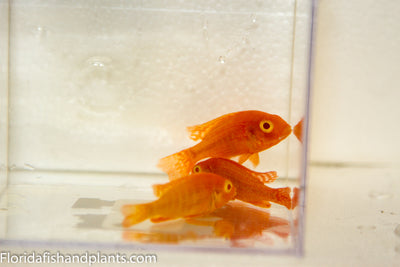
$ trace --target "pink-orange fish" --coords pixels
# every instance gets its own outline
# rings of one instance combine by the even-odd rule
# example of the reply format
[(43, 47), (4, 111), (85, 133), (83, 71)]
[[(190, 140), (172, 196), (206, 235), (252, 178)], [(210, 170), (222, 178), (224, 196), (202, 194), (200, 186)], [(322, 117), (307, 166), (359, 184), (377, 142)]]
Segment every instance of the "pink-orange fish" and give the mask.
[(179, 178), (188, 174), (194, 166), (196, 162), (205, 158), (212, 157), (231, 158), (236, 156), (240, 156), (239, 163), (243, 163), (249, 158), (256, 167), (259, 162), (258, 153), (267, 149), (277, 144), (286, 138), (292, 131), (291, 126), (278, 115), (270, 114), (259, 111), (251, 110), (227, 114), (200, 125), (189, 127), (190, 137), (193, 141), (201, 140), (201, 142), (192, 147), (163, 158), (158, 162), (158, 167), (167, 173), (171, 180)]
[(159, 222), (167, 220), (197, 216), (209, 213), (222, 206), (234, 197), (237, 191), (229, 180), (218, 175), (207, 173), (190, 175), (163, 185), (156, 185), (164, 190), (159, 191), (159, 199), (149, 203), (130, 205), (124, 205), (121, 212), (126, 216), (122, 224), (125, 228), (149, 219), (153, 222)]
[(267, 173), (261, 173), (255, 172), (231, 160), (220, 158), (212, 158), (199, 162), (194, 166), (193, 171), (195, 173), (204, 173), (204, 172), (217, 174), (230, 180), (236, 189), (236, 194), (235, 198), (245, 202), (247, 202), (257, 206), (269, 208), (271, 206), (270, 201), (284, 206), (291, 210), (291, 199), (290, 194), (291, 190), (289, 187), (279, 188), (272, 188), (267, 186), (262, 182), (263, 178)]

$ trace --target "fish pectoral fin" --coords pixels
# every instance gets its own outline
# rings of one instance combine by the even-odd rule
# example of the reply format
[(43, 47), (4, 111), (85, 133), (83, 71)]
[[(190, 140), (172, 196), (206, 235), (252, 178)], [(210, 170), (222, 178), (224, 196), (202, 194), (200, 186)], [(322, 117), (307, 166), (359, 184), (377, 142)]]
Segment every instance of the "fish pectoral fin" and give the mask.
[(253, 153), (255, 154), (250, 155), (249, 159), (252, 163), (254, 167), (257, 167), (259, 163), (259, 154), (257, 153)]
[(155, 218), (151, 218), (150, 221), (154, 223), (157, 223), (165, 221), (171, 220), (171, 218), (165, 217), (153, 217)]

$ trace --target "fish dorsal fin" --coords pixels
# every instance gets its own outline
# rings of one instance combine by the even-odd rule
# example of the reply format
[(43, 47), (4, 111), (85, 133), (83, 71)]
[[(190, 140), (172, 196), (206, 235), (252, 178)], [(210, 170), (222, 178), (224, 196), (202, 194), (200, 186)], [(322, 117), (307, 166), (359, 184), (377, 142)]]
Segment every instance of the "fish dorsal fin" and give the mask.
[(256, 172), (251, 172), (252, 176), (258, 180), (263, 183), (270, 183), (274, 181), (278, 178), (277, 172), (275, 171), (271, 171), (262, 173)]
[(161, 197), (165, 192), (169, 190), (172, 186), (169, 185), (169, 183), (165, 184), (155, 184), (152, 186), (154, 195), (157, 197)]
[(155, 184), (152, 186), (154, 195), (157, 197), (160, 197), (164, 195), (165, 193), (178, 184), (184, 181), (184, 179), (177, 179), (170, 182), (163, 184)]
[(190, 134), (189, 138), (195, 141), (200, 140), (202, 140), (207, 134), (207, 133), (218, 125), (223, 121), (230, 117), (234, 116), (235, 114), (236, 113), (231, 113), (219, 117), (210, 121), (198, 125), (192, 126), (187, 127), (187, 129)]
[(255, 154), (243, 154), (239, 156), (238, 162), (239, 164), (243, 164), (245, 161), (249, 159), (252, 163), (254, 167), (257, 167), (259, 163), (259, 157), (258, 153), (253, 153)]

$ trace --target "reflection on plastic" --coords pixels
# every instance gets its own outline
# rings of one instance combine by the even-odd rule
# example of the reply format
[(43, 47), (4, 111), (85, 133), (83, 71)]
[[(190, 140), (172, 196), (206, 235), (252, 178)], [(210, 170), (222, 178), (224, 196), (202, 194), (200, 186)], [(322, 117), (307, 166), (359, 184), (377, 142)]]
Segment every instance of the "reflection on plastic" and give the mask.
[(296, 208), (298, 205), (299, 201), (299, 197), (300, 189), (298, 187), (294, 187), (293, 190), (292, 205), (292, 209)]
[(261, 242), (267, 245), (273, 245), (273, 239), (270, 234), (282, 239), (287, 239), (290, 233), (289, 221), (283, 218), (271, 216), (269, 211), (252, 206), (242, 202), (235, 201), (227, 204), (223, 207), (206, 216), (199, 217), (188, 219), (174, 223), (182, 224), (173, 231), (169, 231), (172, 224), (159, 224), (155, 225), (148, 231), (129, 230), (123, 232), (123, 239), (126, 241), (136, 241), (144, 243), (152, 243), (175, 244), (185, 241), (194, 241), (202, 239), (221, 239), (230, 240), (231, 247), (252, 247), (255, 241)]

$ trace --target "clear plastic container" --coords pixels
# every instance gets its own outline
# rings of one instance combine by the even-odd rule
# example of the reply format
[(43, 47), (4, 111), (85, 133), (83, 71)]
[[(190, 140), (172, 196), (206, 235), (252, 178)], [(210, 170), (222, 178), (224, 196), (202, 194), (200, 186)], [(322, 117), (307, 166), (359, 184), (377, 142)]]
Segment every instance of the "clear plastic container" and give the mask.
[[(219, 1), (59, 1), (22, 1), (0, 1), (0, 53), (1, 63), (0, 83), (1, 111), (0, 239), (2, 244), (28, 242), (112, 246), (119, 244), (157, 248), (232, 250), (301, 254), (303, 241), (304, 195), (307, 160), (307, 130), (313, 7), (313, 0)], [(290, 186), (299, 198), (297, 207), (290, 210), (274, 203), (267, 209), (234, 201), (227, 205), (238, 214), (232, 221), (222, 216), (205, 219), (205, 225), (193, 224), (181, 219), (158, 223), (144, 222), (127, 229), (121, 227), (122, 215), (119, 207), (124, 203), (148, 202), (155, 199), (151, 185), (168, 182), (168, 176), (156, 167), (158, 159), (197, 144), (188, 137), (186, 127), (206, 122), (222, 115), (243, 110), (258, 110), (278, 115), (293, 126), (304, 118), (303, 143), (292, 134), (283, 141), (260, 154), (260, 164), (255, 168), (247, 160), (244, 165), (256, 171), (276, 171), (280, 178), (267, 186), (276, 187)], [(227, 227), (218, 229), (217, 220)], [(251, 220), (239, 220), (241, 215)]]

